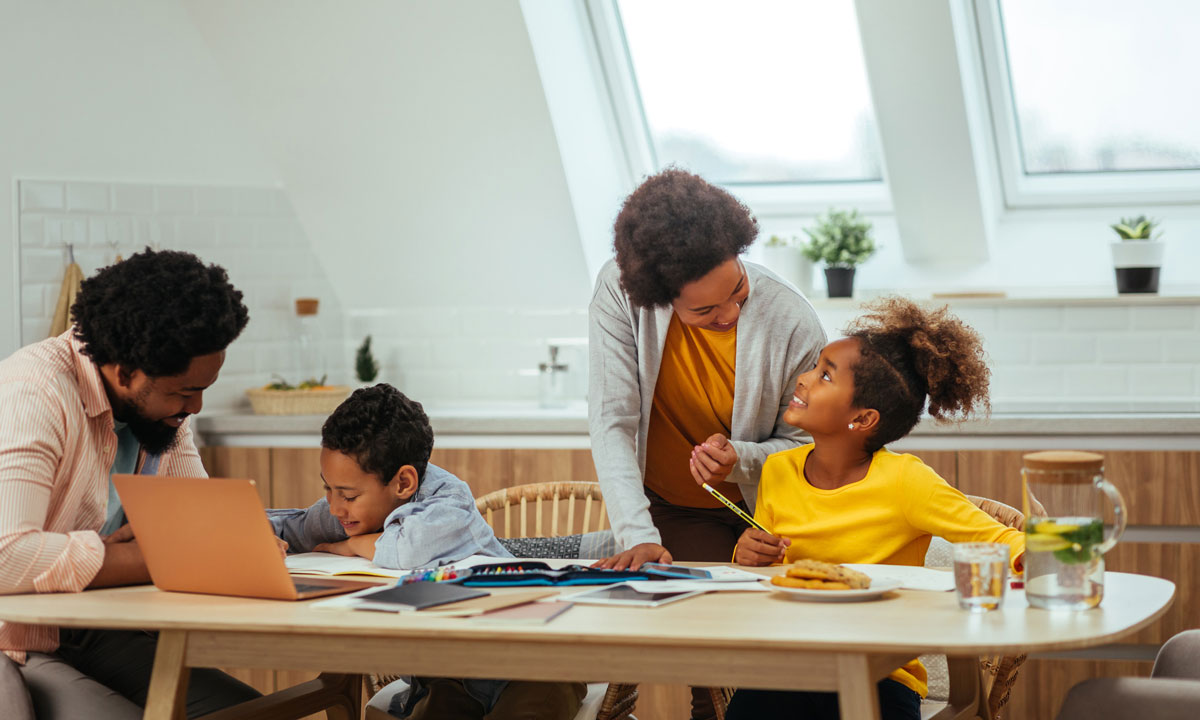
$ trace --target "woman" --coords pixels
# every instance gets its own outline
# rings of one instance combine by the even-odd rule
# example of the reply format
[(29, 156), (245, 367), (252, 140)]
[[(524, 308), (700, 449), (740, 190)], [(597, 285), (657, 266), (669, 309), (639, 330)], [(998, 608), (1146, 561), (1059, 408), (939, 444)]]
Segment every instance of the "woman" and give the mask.
[(748, 209), (730, 194), (683, 170), (669, 169), (649, 178), (626, 199), (614, 226), (616, 258), (601, 270), (590, 309), (589, 427), (593, 456), (620, 553), (597, 564), (618, 569), (674, 560), (729, 562), (745, 523), (696, 484), (702, 480), (752, 513), (759, 473), (768, 454), (800, 445), (801, 434), (782, 420), (798, 376), (813, 367), (826, 338), (813, 309), (801, 293), (766, 270), (738, 258), (757, 236), (758, 226)]

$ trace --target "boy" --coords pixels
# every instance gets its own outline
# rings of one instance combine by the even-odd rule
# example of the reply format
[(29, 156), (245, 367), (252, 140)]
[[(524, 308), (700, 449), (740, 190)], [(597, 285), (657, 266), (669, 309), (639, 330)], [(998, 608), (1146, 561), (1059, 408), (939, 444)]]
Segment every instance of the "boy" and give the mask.
[[(384, 568), (407, 569), (452, 563), (476, 554), (507, 558), (513, 555), (503, 548), (476, 508), (469, 486), (449, 472), (428, 463), (433, 445), (433, 431), (421, 405), (385, 383), (357, 391), (333, 412), (322, 427), (321, 471), (326, 497), (306, 509), (268, 510), (273, 529), (292, 552), (320, 551), (367, 558)], [(436, 678), (412, 678), (412, 691), (395, 696), (388, 710), (392, 715), (417, 720), (429, 718), (570, 720), (578, 710), (586, 690), (585, 684)]]

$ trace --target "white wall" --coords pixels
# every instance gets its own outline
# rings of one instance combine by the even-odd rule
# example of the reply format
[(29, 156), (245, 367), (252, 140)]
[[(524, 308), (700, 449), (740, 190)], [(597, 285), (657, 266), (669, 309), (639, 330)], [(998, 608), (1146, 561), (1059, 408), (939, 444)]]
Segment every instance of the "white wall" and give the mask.
[(279, 185), (281, 178), (247, 126), (203, 42), (180, 4), (158, 0), (125, 0), (103, 3), (44, 0), (4, 3), (0, 35), (0, 178), (9, 185), (12, 200), (0, 202), (0, 357), (19, 348), (15, 180), (20, 178), (247, 185), (262, 186)]
[(371, 1), (332, 3), (319, 0), (187, 0), (187, 5), (276, 164), (314, 247), (349, 310), (398, 309), (431, 303), (446, 307), (498, 304), (545, 305), (586, 302), (590, 289), (562, 165), (527, 32), (516, 0), (462, 0), (451, 3)]

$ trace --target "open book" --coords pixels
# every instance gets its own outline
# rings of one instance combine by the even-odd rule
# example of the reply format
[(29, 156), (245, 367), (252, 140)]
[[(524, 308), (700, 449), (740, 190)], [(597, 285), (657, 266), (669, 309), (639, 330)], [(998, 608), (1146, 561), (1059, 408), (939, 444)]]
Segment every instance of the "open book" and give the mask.
[(408, 574), (409, 570), (396, 570), (380, 567), (362, 557), (348, 557), (330, 553), (312, 552), (295, 554), (286, 556), (286, 566), (291, 574), (323, 576), (348, 575), (363, 575), (397, 579)]

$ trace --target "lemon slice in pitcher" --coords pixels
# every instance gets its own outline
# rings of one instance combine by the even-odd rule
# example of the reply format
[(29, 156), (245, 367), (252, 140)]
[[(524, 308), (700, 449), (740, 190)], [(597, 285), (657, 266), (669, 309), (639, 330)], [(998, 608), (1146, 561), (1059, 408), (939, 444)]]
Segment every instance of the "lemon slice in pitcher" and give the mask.
[[(1072, 543), (1056, 534), (1031, 533), (1026, 535), (1026, 546), (1028, 550), (1036, 552), (1051, 552), (1061, 550), (1072, 546)], [(1042, 529), (1039, 525), (1038, 530)]]
[(1034, 528), (1035, 534), (1042, 534), (1061, 535), (1078, 530), (1079, 526), (1075, 524), (1059, 523), (1051, 521), (1045, 521), (1037, 524)]

